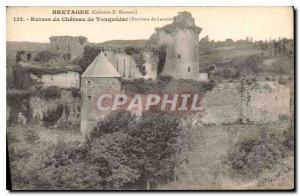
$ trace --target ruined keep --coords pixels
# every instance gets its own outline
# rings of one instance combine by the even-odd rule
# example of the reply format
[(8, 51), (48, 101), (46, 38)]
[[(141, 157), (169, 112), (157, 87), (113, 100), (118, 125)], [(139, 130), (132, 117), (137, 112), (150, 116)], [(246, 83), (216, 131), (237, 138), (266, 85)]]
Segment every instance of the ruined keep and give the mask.
[(94, 60), (91, 64), (82, 75), (81, 86), (81, 97), (82, 101), (81, 110), (81, 132), (86, 134), (89, 131), (96, 127), (98, 121), (106, 116), (110, 111), (98, 111), (97, 106), (97, 100), (98, 96), (102, 93), (121, 93), (121, 88), (120, 75), (114, 67), (108, 60), (102, 51)]
[(189, 12), (179, 12), (172, 24), (165, 25), (164, 27), (156, 29), (156, 33), (152, 35), (147, 44), (150, 47), (155, 46), (159, 48), (161, 53), (160, 57), (160, 61), (158, 70), (158, 74), (165, 75), (169, 75), (177, 79), (188, 79), (201, 80), (199, 70), (199, 35), (202, 29), (195, 25), (194, 19)]
[(83, 58), (94, 58), (102, 51), (106, 57), (119, 73), (123, 79), (128, 80), (141, 78), (146, 79), (151, 79), (155, 80), (159, 75), (169, 75), (176, 79), (191, 79), (206, 82), (208, 81), (208, 73), (200, 73), (199, 62), (199, 35), (202, 29), (196, 26), (191, 13), (187, 12), (179, 12), (178, 16), (174, 17), (174, 22), (157, 29), (155, 33), (143, 44), (134, 44), (131, 42), (128, 43), (121, 40), (110, 41), (113, 43), (90, 44), (85, 49)]
[(87, 38), (83, 36), (75, 36), (77, 37), (69, 36), (52, 36), (48, 39), (50, 39), (50, 50), (51, 52), (60, 54), (63, 59), (66, 60), (73, 60), (77, 58), (82, 56), (84, 49), (84, 48), (88, 43)]

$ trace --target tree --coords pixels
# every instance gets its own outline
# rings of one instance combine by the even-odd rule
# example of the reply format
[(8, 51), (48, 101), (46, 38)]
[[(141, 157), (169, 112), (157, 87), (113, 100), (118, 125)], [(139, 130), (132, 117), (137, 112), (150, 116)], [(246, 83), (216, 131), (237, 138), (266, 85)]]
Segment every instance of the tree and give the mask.
[(268, 46), (266, 42), (260, 41), (258, 42), (258, 46), (261, 51), (261, 55), (263, 55), (265, 50), (266, 50)]
[(229, 38), (225, 40), (225, 44), (228, 45), (233, 45), (234, 43), (234, 41), (230, 38)]
[(205, 36), (205, 37), (200, 40), (200, 44), (208, 46), (206, 45), (209, 45), (210, 41), (208, 35)]
[(94, 166), (97, 166), (98, 175), (103, 179), (102, 184), (103, 189), (121, 188), (124, 184), (135, 181), (140, 175), (137, 169), (132, 167), (129, 163), (130, 159), (130, 154), (126, 153), (127, 145), (128, 147), (127, 141), (130, 141), (130, 136), (122, 131), (118, 132), (108, 133), (102, 135), (101, 137), (95, 138), (89, 142), (90, 149), (88, 153), (88, 162)]
[(106, 186), (122, 186), (130, 182), (134, 184), (140, 183), (143, 187), (138, 188), (148, 189), (153, 185), (173, 179), (176, 160), (176, 156), (181, 150), (181, 140), (182, 136), (179, 119), (176, 115), (167, 113), (155, 113), (147, 112), (138, 117), (131, 116), (126, 112), (109, 115), (106, 120), (100, 122), (91, 135), (90, 147), (91, 157), (95, 157), (94, 162), (104, 163), (105, 168), (101, 174), (106, 180)]
[(278, 54), (282, 53), (281, 52), (281, 46), (280, 42), (274, 40), (272, 44), (273, 49), (275, 53), (275, 55)]
[(164, 181), (173, 180), (176, 160), (176, 156), (181, 150), (181, 144), (182, 134), (178, 118), (176, 115), (168, 113), (153, 113), (149, 112), (143, 114), (140, 118), (138, 124), (133, 129), (129, 129), (129, 134), (131, 139), (128, 143), (128, 149), (131, 153), (130, 165), (134, 168), (138, 168), (141, 178), (140, 178), (145, 184), (148, 190), (152, 184), (159, 183), (163, 183)]
[(245, 40), (248, 44), (249, 41), (249, 37), (247, 36)]

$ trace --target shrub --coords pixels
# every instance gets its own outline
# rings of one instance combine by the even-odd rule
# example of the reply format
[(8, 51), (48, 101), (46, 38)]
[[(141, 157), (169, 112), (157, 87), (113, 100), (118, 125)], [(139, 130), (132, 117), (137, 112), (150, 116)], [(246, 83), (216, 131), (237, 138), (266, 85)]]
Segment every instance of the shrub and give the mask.
[(76, 62), (81, 68), (82, 70), (82, 74), (86, 69), (93, 61), (102, 50), (102, 48), (100, 47), (86, 46), (84, 49), (84, 53), (82, 58)]
[(238, 57), (234, 59), (233, 60), (232, 64), (237, 70), (243, 74), (249, 74), (258, 73), (259, 69), (260, 66), (263, 60), (263, 58), (259, 55), (249, 55), (251, 56), (242, 57)]
[(34, 60), (34, 61), (43, 62), (47, 62), (51, 59), (56, 58), (58, 55), (54, 53), (47, 51), (42, 51), (38, 53), (38, 55)]
[(136, 120), (136, 117), (133, 116), (129, 113), (131, 112), (117, 112), (108, 116), (103, 120), (97, 123), (97, 125), (91, 133), (90, 136), (90, 138), (98, 138), (105, 134), (113, 133), (118, 132), (125, 132), (126, 129), (129, 128), (130, 124), (131, 123)]
[(295, 142), (294, 133), (294, 129), (292, 128), (288, 129), (290, 130), (285, 131), (283, 135), (284, 137), (284, 145), (290, 150), (294, 150), (295, 143), (293, 142)]
[(294, 65), (293, 58), (289, 58), (285, 56), (281, 58), (276, 61), (272, 64), (272, 69), (271, 71), (276, 74), (280, 75), (287, 74), (292, 75), (294, 70)]
[(25, 141), (29, 143), (30, 144), (36, 144), (38, 143), (40, 138), (38, 134), (36, 133), (37, 132), (31, 129), (27, 130), (24, 130), (24, 137)]
[(27, 143), (20, 143), (15, 147), (10, 151), (10, 155), (14, 158), (10, 160), (11, 175), (14, 189), (31, 190), (57, 190), (86, 189), (102, 189), (103, 177), (99, 175), (98, 171), (101, 165), (95, 163), (91, 163), (86, 157), (88, 151), (85, 145), (81, 146), (64, 142), (63, 140), (60, 140), (56, 143), (45, 143), (37, 146), (33, 146)]
[(258, 73), (260, 64), (261, 64), (263, 59), (262, 58), (260, 55), (253, 55), (246, 57), (246, 58), (244, 62), (244, 69), (250, 69), (248, 70), (253, 72), (251, 73)]
[(7, 142), (8, 140), (10, 144), (19, 143), (20, 141), (20, 139), (15, 135), (17, 134), (7, 131)]
[(239, 77), (240, 76), (240, 72), (238, 71), (239, 69), (231, 67), (230, 67), (228, 68), (227, 68), (221, 71), (219, 74), (225, 78), (223, 79), (235, 79)]
[(47, 101), (47, 99), (56, 98), (60, 98), (61, 94), (60, 88), (58, 87), (52, 86), (51, 86), (44, 88), (40, 89), (39, 93), (38, 91), (38, 96), (41, 97), (45, 98)]
[(219, 66), (217, 67), (221, 67), (217, 71), (216, 75), (218, 78), (218, 76), (225, 79), (237, 79), (244, 76), (253, 74), (257, 74), (260, 70), (260, 65), (262, 64), (263, 58), (259, 55), (251, 55), (249, 56), (242, 56), (236, 57), (231, 60), (228, 62), (218, 62)]
[(45, 189), (60, 190), (83, 189), (81, 190), (90, 189), (102, 189), (103, 177), (99, 175), (98, 171), (102, 164), (90, 163), (87, 157), (88, 149), (84, 146), (74, 146), (67, 144), (63, 141), (59, 141), (56, 145), (49, 146), (41, 151), (39, 157), (36, 161), (38, 166), (36, 178), (32, 178), (32, 183), (35, 189)]
[(129, 92), (140, 93), (157, 93), (166, 90), (167, 87), (169, 82), (170, 81), (165, 78), (162, 80), (157, 80), (157, 81), (141, 79), (137, 79), (129, 81), (127, 80), (122, 80), (122, 86), (124, 86), (125, 91)]
[(228, 160), (229, 164), (233, 171), (240, 175), (250, 177), (257, 177), (264, 169), (268, 169), (272, 168), (277, 161), (284, 156), (284, 149), (278, 140), (274, 135), (260, 135), (260, 137), (253, 139), (249, 139), (235, 145), (234, 151), (228, 156)]
[(166, 83), (171, 81), (173, 78), (172, 76), (166, 75), (159, 75), (157, 79), (161, 82), (166, 82)]
[(71, 90), (71, 94), (74, 98), (78, 98), (76, 97), (81, 98), (81, 93), (79, 88), (73, 88), (69, 89)]

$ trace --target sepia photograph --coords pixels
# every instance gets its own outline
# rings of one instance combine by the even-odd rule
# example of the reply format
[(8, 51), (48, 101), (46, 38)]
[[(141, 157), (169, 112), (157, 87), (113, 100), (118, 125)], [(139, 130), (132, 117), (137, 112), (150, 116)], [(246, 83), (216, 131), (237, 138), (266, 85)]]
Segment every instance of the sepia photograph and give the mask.
[(13, 191), (36, 190), (85, 190), (107, 191), (112, 190), (148, 191), (193, 190), (212, 191), (295, 190), (295, 75), (294, 8), (286, 6), (238, 7), (69, 7), (7, 6), (6, 11), (6, 101), (7, 173), (9, 182)]

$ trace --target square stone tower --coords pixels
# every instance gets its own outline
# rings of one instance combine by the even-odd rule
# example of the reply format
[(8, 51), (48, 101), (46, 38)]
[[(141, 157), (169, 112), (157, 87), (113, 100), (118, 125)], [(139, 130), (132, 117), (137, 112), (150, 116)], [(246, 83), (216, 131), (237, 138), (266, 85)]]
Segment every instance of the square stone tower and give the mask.
[(50, 49), (53, 53), (57, 53), (61, 55), (61, 57), (65, 60), (72, 60), (77, 58), (83, 55), (84, 51), (84, 47), (88, 44), (87, 38), (83, 36), (75, 36), (77, 37), (69, 36), (52, 36), (48, 39), (50, 39)]
[(120, 75), (115, 68), (107, 59), (103, 53), (101, 52), (94, 60), (91, 64), (82, 75), (81, 86), (81, 98), (82, 102), (81, 111), (81, 131), (83, 134), (87, 134), (95, 128), (98, 122), (110, 113), (110, 111), (100, 111), (97, 106), (97, 100), (101, 94), (110, 94), (121, 93), (121, 88)]

